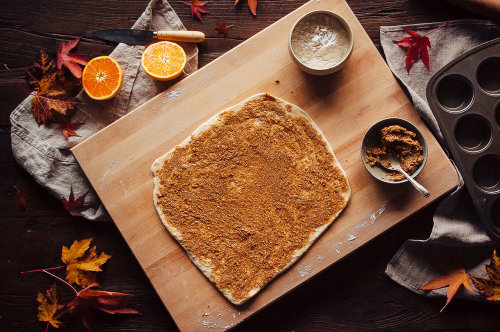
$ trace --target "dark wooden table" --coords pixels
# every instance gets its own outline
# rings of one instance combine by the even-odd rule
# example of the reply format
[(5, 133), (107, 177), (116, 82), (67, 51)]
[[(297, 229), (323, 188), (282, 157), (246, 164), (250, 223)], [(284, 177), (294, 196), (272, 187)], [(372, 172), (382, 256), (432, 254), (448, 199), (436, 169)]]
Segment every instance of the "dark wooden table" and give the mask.
[[(59, 201), (52, 197), (15, 162), (11, 152), (9, 113), (27, 96), (9, 77), (5, 70), (0, 70), (0, 215), (1, 221), (0, 262), (0, 331), (43, 330), (46, 325), (37, 321), (36, 292), (49, 288), (54, 281), (42, 273), (20, 275), (20, 271), (58, 265), (62, 245), (69, 245), (76, 239), (93, 237), (99, 249), (113, 255), (100, 276), (103, 289), (127, 292), (135, 295), (130, 301), (143, 315), (127, 316), (96, 314), (97, 325), (101, 330), (124, 331), (176, 331), (175, 324), (155, 293), (148, 280), (113, 223), (97, 223), (70, 216)], [(432, 226), (433, 205), (410, 218), (264, 310), (235, 329), (239, 331), (272, 330), (320, 330), (395, 329), (399, 330), (470, 329), (495, 329), (500, 327), (499, 306), (456, 300), (442, 313), (438, 312), (446, 300), (423, 298), (397, 285), (383, 273), (387, 263), (406, 238), (427, 238)], [(60, 42), (82, 36), (86, 30), (131, 26), (147, 5), (147, 1), (101, 0), (69, 1), (3, 0), (0, 6), (0, 63), (7, 63), (17, 80), (24, 82), (24, 68), (31, 65), (40, 48), (55, 53)], [(188, 6), (176, 1), (170, 2), (187, 28), (205, 32), (208, 40), (200, 46), (200, 68), (301, 5), (305, 0), (260, 0), (257, 18), (249, 13), (245, 0), (235, 8), (232, 0), (213, 0), (207, 6), (212, 13), (204, 16), (203, 23), (191, 17)], [(442, 1), (350, 0), (349, 5), (380, 51), (379, 26), (480, 17)], [(115, 46), (88, 37), (84, 37), (77, 50), (91, 57), (108, 54)], [(16, 207), (14, 186), (28, 193), (32, 213)], [(235, 25), (225, 38), (217, 37), (213, 27), (222, 20)], [(66, 330), (83, 331), (79, 318), (67, 319)], [(72, 294), (61, 286), (59, 290), (64, 301), (68, 301)]]

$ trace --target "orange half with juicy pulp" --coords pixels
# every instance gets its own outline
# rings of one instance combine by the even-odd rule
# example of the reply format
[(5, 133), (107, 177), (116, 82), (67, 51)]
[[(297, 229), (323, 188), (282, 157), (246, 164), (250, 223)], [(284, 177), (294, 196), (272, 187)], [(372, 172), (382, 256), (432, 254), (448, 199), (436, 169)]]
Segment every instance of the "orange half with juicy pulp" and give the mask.
[(118, 62), (109, 56), (101, 56), (92, 59), (84, 68), (82, 76), (82, 85), (87, 94), (93, 99), (98, 100), (105, 100), (113, 98), (120, 90), (123, 84), (124, 74)]
[(171, 80), (177, 78), (182, 73), (187, 61), (186, 55), (182, 47), (175, 43), (167, 41), (163, 41), (152, 44), (146, 48), (142, 55), (141, 62), (143, 68), (146, 73), (153, 78), (159, 80)]

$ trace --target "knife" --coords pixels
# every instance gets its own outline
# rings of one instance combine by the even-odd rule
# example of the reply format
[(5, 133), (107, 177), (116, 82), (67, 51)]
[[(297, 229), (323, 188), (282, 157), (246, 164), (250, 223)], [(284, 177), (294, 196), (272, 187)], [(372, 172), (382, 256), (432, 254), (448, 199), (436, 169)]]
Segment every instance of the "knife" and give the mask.
[(205, 33), (198, 31), (156, 31), (132, 29), (107, 29), (103, 30), (90, 31), (88, 33), (98, 38), (114, 42), (123, 43), (133, 45), (143, 45), (147, 44), (155, 39), (164, 40), (186, 42), (203, 42), (205, 39)]

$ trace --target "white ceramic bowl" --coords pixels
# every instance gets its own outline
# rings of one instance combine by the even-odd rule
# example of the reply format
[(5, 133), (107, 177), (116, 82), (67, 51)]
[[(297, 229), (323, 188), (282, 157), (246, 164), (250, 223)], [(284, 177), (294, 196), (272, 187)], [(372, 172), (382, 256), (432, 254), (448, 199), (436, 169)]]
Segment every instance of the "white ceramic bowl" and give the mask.
[[(317, 75), (327, 75), (335, 72), (341, 69), (347, 61), (350, 56), (352, 52), (353, 46), (353, 36), (352, 31), (349, 25), (345, 19), (340, 15), (330, 11), (324, 10), (317, 10), (306, 14), (299, 19), (293, 26), (290, 32), (288, 42), (288, 46), (290, 54), (294, 62), (298, 65), (300, 69), (310, 74)], [(348, 43), (347, 50), (345, 54), (341, 60), (333, 64), (329, 67), (320, 69), (312, 67), (306, 64), (299, 59), (292, 46), (292, 36), (296, 27), (298, 23), (309, 17), (313, 15), (324, 15), (324, 14), (332, 16), (336, 21), (338, 21), (347, 34)]]

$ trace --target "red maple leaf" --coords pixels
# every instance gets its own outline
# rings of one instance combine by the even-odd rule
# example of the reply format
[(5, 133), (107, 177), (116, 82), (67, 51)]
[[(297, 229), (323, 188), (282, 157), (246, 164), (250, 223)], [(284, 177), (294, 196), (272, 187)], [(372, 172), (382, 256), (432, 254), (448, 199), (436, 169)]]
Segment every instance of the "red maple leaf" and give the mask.
[(69, 138), (69, 136), (74, 136), (81, 137), (74, 131), (76, 130), (84, 123), (72, 123), (70, 122), (70, 118), (68, 118), (64, 123), (60, 123), (59, 125), (62, 130), (62, 133), (66, 139), (67, 141)]
[(204, 6), (209, 2), (207, 1), (192, 0), (191, 3), (189, 3), (185, 1), (178, 1), (190, 6), (191, 11), (191, 15), (196, 15), (201, 22), (203, 22), (202, 19), (201, 13), (207, 14), (211, 12), (205, 7)]
[(88, 209), (90, 207), (85, 207), (83, 206), (85, 198), (88, 193), (88, 190), (87, 192), (76, 199), (73, 192), (72, 187), (71, 188), (69, 198), (67, 199), (63, 197), (65, 209), (73, 216), (82, 216), (82, 212)]
[(220, 21), (222, 22), (216, 22), (217, 25), (214, 30), (216, 30), (218, 36), (220, 35), (224, 35), (224, 37), (227, 33), (227, 30), (235, 25), (226, 25), (225, 21)]
[(85, 328), (89, 331), (96, 331), (96, 329), (93, 316), (90, 310), (90, 308), (96, 309), (111, 314), (139, 314), (138, 311), (131, 308), (123, 301), (123, 297), (130, 296), (130, 294), (95, 290), (89, 289), (93, 286), (90, 286), (77, 293), (77, 295), (67, 306), (70, 313), (78, 311), (80, 312), (82, 318), (82, 322)]
[(63, 42), (59, 45), (57, 56), (57, 68), (61, 69), (63, 65), (68, 68), (73, 75), (78, 78), (81, 78), (82, 74), (82, 68), (78, 64), (85, 66), (90, 60), (83, 54), (78, 54), (70, 53), (71, 50), (77, 45), (81, 38), (78, 38), (67, 43)]
[[(256, 0), (248, 0), (248, 5), (250, 10), (255, 17), (256, 15), (256, 11), (258, 3), (258, 1)], [(238, 4), (239, 0), (235, 0), (235, 1), (234, 5), (236, 6)]]
[(429, 57), (428, 49), (426, 48), (431, 48), (430, 39), (426, 36), (428, 35), (444, 26), (448, 22), (444, 22), (443, 24), (428, 33), (424, 35), (421, 35), (409, 29), (405, 29), (406, 33), (410, 34), (410, 37), (406, 37), (398, 41), (394, 40), (392, 42), (403, 48), (408, 48), (406, 55), (405, 63), (408, 74), (414, 62), (420, 58), (428, 70), (430, 70)]

